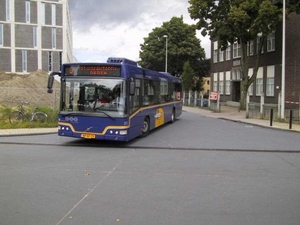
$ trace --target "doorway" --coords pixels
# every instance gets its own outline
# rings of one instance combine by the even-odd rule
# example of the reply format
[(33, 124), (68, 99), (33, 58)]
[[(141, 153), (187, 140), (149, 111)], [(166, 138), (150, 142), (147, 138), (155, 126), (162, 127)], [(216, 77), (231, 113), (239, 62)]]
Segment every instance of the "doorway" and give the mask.
[(232, 101), (236, 102), (240, 102), (240, 90), (241, 82), (239, 81), (233, 81), (232, 90)]

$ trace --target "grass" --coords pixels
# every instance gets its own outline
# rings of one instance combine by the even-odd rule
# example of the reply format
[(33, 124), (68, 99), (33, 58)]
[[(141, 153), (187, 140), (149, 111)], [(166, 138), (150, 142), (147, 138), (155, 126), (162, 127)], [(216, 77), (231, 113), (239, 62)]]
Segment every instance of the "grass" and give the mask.
[[(52, 108), (46, 107), (39, 107), (39, 111), (45, 112), (48, 116), (47, 122), (43, 123), (31, 122), (26, 118), (24, 120), (21, 124), (16, 125), (12, 125), (9, 120), (9, 117), (10, 113), (16, 110), (16, 108), (11, 108), (3, 107), (3, 105), (0, 109), (0, 129), (9, 129), (28, 128), (46, 128), (57, 127), (57, 120), (58, 110), (53, 110)], [(26, 108), (26, 112), (30, 114), (31, 113), (33, 109), (31, 108)]]

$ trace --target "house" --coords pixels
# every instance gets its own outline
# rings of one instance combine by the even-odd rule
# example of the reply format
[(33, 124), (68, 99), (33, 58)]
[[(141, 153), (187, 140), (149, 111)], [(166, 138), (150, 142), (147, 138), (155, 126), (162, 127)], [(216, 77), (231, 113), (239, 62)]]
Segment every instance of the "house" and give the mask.
[[(282, 23), (277, 26), (276, 31), (267, 37), (267, 42), (264, 47), (260, 60), (257, 78), (248, 89), (250, 96), (250, 102), (260, 103), (261, 94), (265, 96), (264, 104), (278, 104), (278, 99), (282, 84), (281, 78), (282, 70)], [(212, 56), (211, 61), (211, 91), (219, 91), (221, 102), (234, 103), (238, 105), (240, 100), (241, 68), (241, 51), (240, 46), (237, 42), (229, 46), (226, 50), (222, 51), (218, 47), (218, 40), (211, 40), (211, 47)], [(286, 22), (286, 30), (285, 34), (286, 40), (285, 63), (285, 103), (286, 108), (299, 105), (300, 91), (300, 47), (299, 43), (300, 37), (300, 15), (293, 13)], [(258, 38), (248, 43), (248, 55), (250, 55), (249, 68), (249, 76), (252, 75), (254, 65), (256, 57), (257, 47), (260, 39)]]
[(200, 96), (208, 96), (210, 91), (210, 82), (211, 78), (209, 77), (203, 77), (202, 80), (202, 86), (203, 90), (200, 92)]
[(69, 8), (69, 0), (0, 0), (0, 70), (13, 73), (28, 73), (40, 69), (47, 72), (52, 71), (59, 71), (62, 63), (74, 61), (72, 50), (72, 29), (71, 18)]

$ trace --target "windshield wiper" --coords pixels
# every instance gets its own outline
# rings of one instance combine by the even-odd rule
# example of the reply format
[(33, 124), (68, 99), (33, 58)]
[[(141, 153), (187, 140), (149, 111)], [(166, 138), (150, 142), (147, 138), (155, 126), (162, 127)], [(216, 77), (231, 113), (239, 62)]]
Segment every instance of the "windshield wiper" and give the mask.
[(107, 113), (103, 111), (99, 111), (99, 108), (95, 108), (95, 109), (97, 112), (102, 113), (107, 116), (113, 120), (115, 120), (115, 118), (114, 118)]

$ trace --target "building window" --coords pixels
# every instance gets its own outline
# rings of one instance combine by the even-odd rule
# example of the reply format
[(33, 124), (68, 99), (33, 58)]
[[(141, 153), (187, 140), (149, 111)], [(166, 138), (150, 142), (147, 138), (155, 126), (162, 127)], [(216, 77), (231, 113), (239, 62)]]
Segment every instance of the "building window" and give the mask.
[(218, 60), (218, 43), (216, 40), (214, 43), (213, 41), (214, 53), (213, 57), (213, 61), (215, 64)]
[(241, 45), (239, 43), (235, 42), (233, 45), (233, 58), (237, 58), (241, 57)]
[(266, 96), (274, 96), (274, 84), (275, 70), (275, 66), (268, 66), (267, 69), (267, 75), (266, 92)]
[[(253, 82), (248, 88), (248, 92), (251, 97), (253, 94)], [(249, 68), (248, 73), (248, 77), (250, 77), (250, 79), (253, 75), (253, 68)]]
[(45, 25), (45, 3), (41, 3), (40, 18), (42, 26), (43, 25)]
[(27, 1), (25, 3), (25, 15), (26, 19), (25, 17), (26, 23), (30, 23), (30, 3), (31, 2)]
[(3, 24), (0, 24), (0, 46), (3, 46)]
[(237, 81), (241, 80), (240, 79), (240, 75), (241, 73), (240, 69), (235, 69), (233, 70), (232, 71), (232, 80)]
[(229, 45), (226, 49), (226, 60), (230, 60), (231, 58), (231, 46)]
[[(257, 54), (259, 50), (261, 46), (262, 45), (264, 44), (262, 43), (261, 42), (261, 38), (259, 37), (257, 37)], [(261, 54), (262, 53), (264, 53), (264, 46), (262, 46)]]
[(220, 94), (224, 94), (224, 72), (220, 72), (219, 75), (219, 92)]
[(250, 56), (254, 54), (254, 44), (253, 40), (247, 43), (247, 55)]
[(56, 47), (56, 28), (52, 28), (52, 48), (55, 49)]
[(273, 51), (275, 51), (275, 33), (273, 32), (272, 34), (268, 35), (267, 40), (267, 50), (268, 52)]
[(37, 47), (37, 43), (38, 39), (37, 34), (37, 27), (34, 26), (33, 29), (33, 47)]
[(257, 73), (256, 84), (256, 96), (261, 96), (263, 93), (263, 68), (261, 67), (260, 66)]
[(230, 75), (230, 71), (226, 71), (225, 80), (226, 80), (225, 87), (225, 93), (226, 95), (230, 95), (231, 84), (230, 86), (231, 82)]
[(52, 25), (56, 25), (56, 4), (52, 4), (52, 9), (51, 14), (52, 18), (51, 16), (52, 20)]
[(218, 91), (218, 73), (214, 73), (213, 76), (213, 91)]
[(9, 21), (10, 19), (10, 0), (6, 0), (6, 20)]
[(49, 71), (53, 71), (53, 52), (49, 51), (48, 56), (49, 70)]
[(220, 62), (224, 61), (224, 51), (220, 49), (219, 50), (219, 60)]
[(22, 70), (23, 72), (27, 72), (27, 51), (26, 50), (22, 50)]

